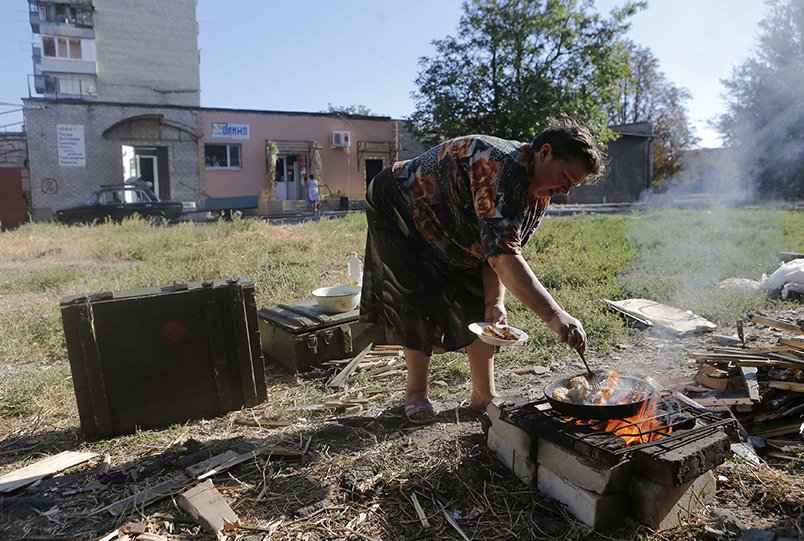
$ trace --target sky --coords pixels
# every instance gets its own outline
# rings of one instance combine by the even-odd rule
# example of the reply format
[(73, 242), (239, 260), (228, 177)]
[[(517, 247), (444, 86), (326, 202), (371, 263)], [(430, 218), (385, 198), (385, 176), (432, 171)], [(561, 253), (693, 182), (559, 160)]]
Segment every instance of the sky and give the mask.
[[(434, 55), (433, 40), (455, 34), (461, 13), (460, 0), (198, 0), (199, 45), (201, 61), (201, 106), (214, 107), (313, 112), (326, 110), (330, 104), (340, 106), (363, 105), (376, 114), (405, 119), (415, 108), (410, 94), (414, 91), (419, 57)], [(729, 76), (733, 68), (745, 60), (754, 46), (765, 7), (763, 0), (649, 0), (649, 6), (634, 16), (628, 36), (642, 46), (651, 49), (668, 81), (691, 92), (693, 98), (687, 103), (689, 118), (702, 147), (721, 147), (719, 135), (706, 123), (726, 110), (720, 80)], [(0, 49), (3, 53), (0, 87), (0, 131), (21, 129), (21, 98), (29, 96), (28, 83), (31, 72), (31, 33), (25, 0), (0, 0)], [(595, 7), (606, 15), (613, 6), (622, 6), (623, 0), (595, 0)]]

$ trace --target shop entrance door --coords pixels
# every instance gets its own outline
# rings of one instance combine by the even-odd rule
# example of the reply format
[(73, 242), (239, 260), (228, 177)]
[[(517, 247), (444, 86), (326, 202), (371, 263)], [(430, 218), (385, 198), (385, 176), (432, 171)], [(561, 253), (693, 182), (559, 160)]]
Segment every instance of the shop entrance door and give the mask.
[(297, 156), (280, 156), (276, 162), (276, 171), (275, 175), (276, 191), (278, 199), (283, 200), (294, 200), (299, 199), (299, 186), (303, 184), (299, 179), (299, 162)]

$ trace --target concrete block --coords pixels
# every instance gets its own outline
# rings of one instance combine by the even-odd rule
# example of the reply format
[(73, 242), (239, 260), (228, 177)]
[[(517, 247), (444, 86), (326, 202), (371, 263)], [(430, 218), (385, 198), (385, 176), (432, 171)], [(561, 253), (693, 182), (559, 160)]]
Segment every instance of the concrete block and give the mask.
[(612, 524), (625, 517), (627, 513), (627, 498), (625, 492), (602, 495), (582, 488), (568, 481), (546, 467), (539, 465), (537, 476), (537, 487), (541, 493), (563, 504), (572, 515), (585, 524), (593, 528), (603, 527)]
[(493, 429), (499, 437), (505, 440), (518, 454), (531, 460), (535, 455), (534, 445), (530, 436), (525, 431), (518, 427), (501, 419), (496, 420), (492, 419), (491, 421)]
[(497, 433), (494, 427), (490, 427), (488, 434), (488, 446), (497, 456), (502, 463), (507, 467), (526, 485), (530, 487), (534, 486), (537, 473), (537, 464), (530, 461), (528, 457), (517, 453), (513, 446), (510, 444)]
[(697, 515), (703, 507), (714, 500), (716, 488), (716, 480), (712, 471), (703, 474), (696, 479), (677, 487), (667, 486), (637, 475), (632, 477), (628, 492), (632, 516), (638, 521), (655, 530), (663, 530), (672, 528)]
[(607, 467), (544, 439), (539, 439), (537, 443), (537, 450), (536, 457), (539, 465), (546, 467), (552, 471), (561, 472), (562, 477), (568, 481), (584, 489), (600, 494), (619, 492), (625, 493), (628, 488), (629, 481), (632, 471), (632, 464), (630, 460), (625, 460), (611, 467)]
[(730, 442), (728, 437), (722, 430), (707, 435), (693, 439), (687, 442), (672, 441), (665, 443), (660, 439), (652, 446), (635, 451), (633, 455), (634, 471), (644, 477), (667, 486), (680, 486), (697, 478), (704, 473), (713, 469), (724, 462), (730, 451)]

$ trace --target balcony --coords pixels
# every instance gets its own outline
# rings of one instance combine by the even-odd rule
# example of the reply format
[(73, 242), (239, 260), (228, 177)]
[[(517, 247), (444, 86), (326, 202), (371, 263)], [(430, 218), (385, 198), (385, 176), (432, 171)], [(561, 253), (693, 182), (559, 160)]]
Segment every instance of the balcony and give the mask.
[(95, 61), (66, 59), (49, 57), (41, 57), (41, 68), (42, 72), (55, 73), (84, 74), (97, 75), (97, 66)]
[(31, 26), (33, 33), (40, 33), (40, 16), (38, 11), (29, 11), (29, 18)]
[(34, 30), (35, 33), (39, 33), (43, 35), (89, 39), (93, 39), (95, 35), (93, 27), (89, 27), (79, 26), (71, 23), (61, 22), (41, 21), (38, 26), (38, 30)]

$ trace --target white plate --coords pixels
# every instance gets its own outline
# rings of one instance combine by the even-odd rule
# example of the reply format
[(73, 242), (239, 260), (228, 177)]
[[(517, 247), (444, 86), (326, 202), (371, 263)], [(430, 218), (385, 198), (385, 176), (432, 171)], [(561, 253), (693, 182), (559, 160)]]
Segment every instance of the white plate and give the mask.
[(527, 341), (529, 337), (525, 332), (518, 328), (506, 325), (498, 325), (498, 327), (507, 329), (519, 335), (521, 339), (517, 340), (506, 340), (486, 335), (482, 332), (484, 328), (491, 324), (488, 322), (478, 322), (468, 325), (469, 330), (476, 334), (482, 341), (491, 345), (500, 346), (509, 346), (523, 344)]

